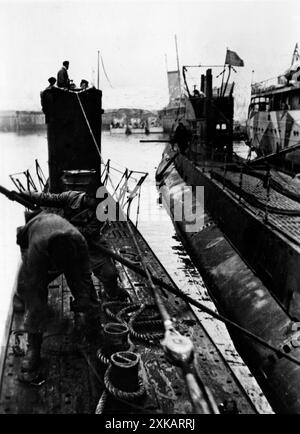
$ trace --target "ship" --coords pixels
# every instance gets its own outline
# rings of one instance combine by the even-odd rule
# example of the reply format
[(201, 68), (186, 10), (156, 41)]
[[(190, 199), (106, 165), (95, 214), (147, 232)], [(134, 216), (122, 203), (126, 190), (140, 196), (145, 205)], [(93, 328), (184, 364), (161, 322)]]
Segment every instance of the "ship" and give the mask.
[(300, 99), (300, 56), (298, 48), (298, 44), (296, 44), (292, 58), (291, 65), (284, 73), (271, 79), (251, 84), (251, 97), (248, 111), (247, 130), (250, 148), (259, 156), (273, 155), (269, 163), (291, 173), (297, 173), (300, 168), (300, 152), (298, 149), (300, 142), (300, 124), (299, 120), (300, 108), (299, 97)]
[(159, 112), (164, 133), (171, 133), (174, 125), (177, 120), (182, 118), (185, 114), (185, 108), (186, 98), (182, 95), (181, 90), (180, 77), (180, 73), (179, 69), (167, 72), (168, 81), (169, 97), (169, 101), (167, 105), (161, 110)]
[[(167, 75), (169, 98), (169, 102), (159, 113), (161, 120), (162, 120), (163, 132), (166, 133), (172, 134), (174, 126), (177, 122), (185, 116), (186, 100), (181, 84), (182, 80), (180, 72), (177, 40), (177, 36), (175, 34), (175, 44), (177, 64), (177, 68), (173, 70), (169, 70), (167, 66)], [(166, 59), (166, 65), (167, 63), (167, 57)]]
[(163, 127), (160, 120), (159, 116), (149, 115), (143, 118), (139, 117), (132, 117), (128, 119), (126, 116), (118, 119), (114, 118), (110, 125), (110, 134), (124, 134), (128, 135), (133, 134), (138, 134), (163, 133)]
[[(101, 155), (102, 92), (94, 87), (83, 90), (70, 90), (53, 87), (45, 96), (48, 148), (49, 178), (42, 176), (40, 166), (36, 165), (38, 178), (41, 184), (41, 190), (56, 193), (70, 190), (85, 191), (91, 179), (97, 179), (102, 187), (107, 188), (107, 197), (116, 207), (122, 218), (106, 222), (101, 235), (108, 245), (103, 251), (115, 260), (119, 275), (119, 285), (129, 293), (130, 302), (105, 302), (102, 283), (93, 277), (101, 308), (101, 321), (94, 324), (99, 333), (88, 337), (74, 328), (74, 318), (71, 296), (65, 277), (61, 275), (50, 283), (48, 303), (54, 313), (44, 334), (42, 350), (42, 363), (38, 374), (24, 382), (18, 376), (26, 345), (26, 333), (23, 313), (15, 311), (12, 304), (8, 315), (5, 341), (0, 359), (0, 414), (160, 414), (180, 414), (257, 413), (257, 409), (226, 361), (195, 314), (192, 302), (174, 283), (131, 219), (130, 207), (148, 173), (128, 169), (120, 176), (119, 189), (109, 190), (113, 167), (110, 161), (104, 162)], [(11, 191), (1, 186), (1, 193), (23, 205), (27, 210), (37, 211), (30, 202), (21, 198), (18, 191)], [(31, 191), (33, 184), (29, 171), (23, 171), (27, 181), (23, 184), (19, 177), (13, 179), (16, 187), (24, 187)], [(130, 192), (122, 196), (119, 192)]]
[[(275, 413), (300, 414), (300, 397), (298, 385), (300, 380), (299, 322), (300, 318), (300, 247), (299, 220), (300, 214), (298, 180), (288, 174), (273, 167), (268, 155), (250, 159), (236, 155), (233, 140), (234, 99), (232, 89), (226, 93), (226, 83), (235, 67), (243, 66), (243, 62), (236, 52), (227, 50), (225, 63), (228, 75), (219, 88), (214, 90), (212, 81), (218, 76), (213, 67), (205, 69), (201, 76), (203, 93), (198, 96), (192, 95), (186, 82), (189, 97), (186, 107), (186, 116), (175, 128), (175, 133), (166, 146), (156, 172), (156, 178), (160, 199), (168, 211), (178, 235), (203, 278), (209, 293), (224, 321), (239, 353), (257, 380)], [(296, 90), (293, 86), (287, 89), (285, 95), (292, 95)], [(261, 116), (273, 116), (266, 110)], [(274, 96), (284, 94), (279, 90), (274, 92)], [(261, 105), (267, 102), (262, 94)]]
[(144, 125), (146, 126), (140, 125), (141, 126), (137, 125), (128, 124), (125, 126), (116, 126), (110, 125), (110, 133), (113, 134), (127, 134), (125, 135), (134, 134), (138, 134), (163, 133), (164, 131), (162, 126), (160, 126), (158, 122), (156, 124), (148, 126), (148, 124)]

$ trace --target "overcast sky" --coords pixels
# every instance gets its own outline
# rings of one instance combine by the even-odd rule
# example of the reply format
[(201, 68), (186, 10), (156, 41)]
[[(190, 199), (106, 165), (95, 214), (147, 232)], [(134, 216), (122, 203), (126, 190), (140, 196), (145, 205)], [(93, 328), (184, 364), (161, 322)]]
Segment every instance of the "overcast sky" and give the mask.
[(245, 63), (245, 68), (238, 68), (241, 83), (240, 92), (249, 89), (252, 69), (256, 81), (281, 74), (290, 64), (295, 42), (300, 41), (300, 1), (251, 1), (245, 0), (225, 1), (151, 1), (143, 0), (133, 1), (119, 0), (37, 1), (0, 1), (0, 43), (1, 47), (0, 92), (0, 109), (39, 108), (39, 91), (45, 87), (50, 76), (55, 76), (63, 60), (70, 60), (69, 75), (78, 85), (82, 77), (91, 81), (97, 77), (97, 49), (101, 53), (105, 67), (113, 88), (109, 85), (101, 69), (100, 86), (104, 92), (104, 106), (108, 108), (117, 106), (163, 106), (168, 101), (165, 54), (169, 69), (176, 69), (176, 59), (174, 35), (177, 35), (180, 64), (224, 63), (226, 47), (237, 52)]

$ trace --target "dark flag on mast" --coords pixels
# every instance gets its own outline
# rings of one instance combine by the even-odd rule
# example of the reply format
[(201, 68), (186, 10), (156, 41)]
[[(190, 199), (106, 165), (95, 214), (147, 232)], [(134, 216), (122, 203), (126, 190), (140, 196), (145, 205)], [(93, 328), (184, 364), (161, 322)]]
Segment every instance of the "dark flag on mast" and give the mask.
[(227, 49), (225, 61), (225, 65), (226, 64), (233, 66), (243, 67), (244, 66), (244, 62), (243, 61), (237, 54), (237, 53), (228, 49)]
[(291, 65), (292, 67), (294, 63), (299, 61), (300, 59), (300, 55), (298, 47), (298, 43), (296, 43), (295, 48), (293, 54)]

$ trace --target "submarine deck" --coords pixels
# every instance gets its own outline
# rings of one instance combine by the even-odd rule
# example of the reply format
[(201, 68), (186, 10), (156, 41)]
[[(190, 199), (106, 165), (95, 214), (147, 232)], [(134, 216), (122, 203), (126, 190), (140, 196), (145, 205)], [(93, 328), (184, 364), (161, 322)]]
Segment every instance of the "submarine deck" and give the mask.
[[(23, 384), (18, 378), (21, 357), (25, 348), (25, 340), (26, 334), (23, 328), (23, 314), (16, 313), (12, 316), (1, 376), (0, 403), (0, 413), (12, 414), (35, 413), (63, 414), (70, 413), (95, 413), (98, 401), (104, 389), (103, 380), (104, 367), (96, 357), (96, 352), (101, 344), (101, 340), (78, 342), (78, 336), (74, 333), (73, 315), (70, 309), (70, 293), (63, 275), (49, 285), (49, 303), (55, 313), (44, 337), (42, 352), (43, 366), (40, 381), (34, 385)], [(191, 337), (195, 350), (196, 369), (203, 382), (211, 391), (221, 411), (240, 413), (257, 413), (256, 408), (239, 381), (203, 326), (188, 305), (175, 295), (163, 293), (171, 317), (176, 319), (177, 329), (184, 335)], [(103, 411), (116, 413), (124, 411), (131, 413), (193, 413), (185, 383), (180, 369), (171, 364), (166, 358), (160, 344), (136, 340), (131, 336), (135, 351), (141, 355), (140, 375), (146, 388), (146, 395), (136, 403), (125, 404), (108, 395), (107, 403)], [(139, 258), (133, 241), (124, 222), (114, 222), (106, 229), (105, 236), (112, 250), (139, 264)], [(121, 285), (128, 291), (134, 303), (154, 302), (146, 279), (117, 262)], [(170, 277), (139, 232), (134, 229), (143, 254), (152, 273), (161, 278), (167, 283), (174, 285)], [(95, 280), (95, 284), (101, 300), (101, 284)], [(111, 320), (103, 313), (102, 324)], [(238, 404), (232, 408), (232, 399)]]
[(224, 169), (216, 166), (212, 168), (211, 174), (217, 181), (222, 182), (224, 187), (238, 198), (243, 200), (243, 205), (250, 209), (259, 218), (265, 221), (266, 213), (268, 224), (279, 231), (292, 242), (299, 245), (300, 243), (300, 182), (282, 173), (272, 170), (270, 173), (270, 184), (269, 193), (266, 187), (266, 172), (260, 171), (254, 171), (242, 174), (229, 170), (224, 173)]

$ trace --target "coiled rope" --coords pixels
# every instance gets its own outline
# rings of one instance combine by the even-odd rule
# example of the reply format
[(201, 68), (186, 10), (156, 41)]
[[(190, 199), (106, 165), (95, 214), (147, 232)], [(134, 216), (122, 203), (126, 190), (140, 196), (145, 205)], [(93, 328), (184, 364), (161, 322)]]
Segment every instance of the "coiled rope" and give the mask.
[(138, 389), (135, 391), (131, 392), (127, 392), (117, 388), (113, 383), (111, 377), (112, 369), (112, 365), (110, 364), (107, 369), (104, 375), (104, 383), (107, 390), (110, 394), (116, 398), (126, 401), (134, 401), (139, 398), (143, 396), (145, 393), (145, 387), (141, 378), (138, 378)]
[(102, 414), (104, 412), (104, 408), (108, 397), (108, 393), (107, 390), (104, 390), (100, 398), (95, 411), (95, 414)]
[[(153, 414), (153, 411), (148, 411), (144, 406), (140, 406), (132, 401), (128, 401), (123, 399), (118, 395), (120, 394), (117, 394), (113, 397), (122, 403), (127, 405), (133, 409), (142, 412), (146, 414), (149, 413)], [(101, 386), (105, 387), (104, 381), (102, 379), (98, 373), (95, 367), (91, 362), (85, 350), (81, 350), (80, 352), (86, 361), (87, 364), (93, 373), (98, 382)], [(106, 401), (108, 397), (109, 396), (105, 394), (103, 398), (103, 392), (100, 398), (97, 406), (95, 411), (95, 413), (98, 407), (99, 414), (103, 412)], [(110, 378), (108, 383), (109, 384), (110, 382)]]
[[(157, 332), (149, 331), (142, 333), (135, 329), (143, 327), (152, 328), (156, 328), (162, 325), (162, 320), (157, 318), (160, 316), (155, 311), (155, 314), (147, 317), (143, 316), (147, 310), (154, 310), (157, 306), (154, 304), (149, 304), (143, 303), (142, 305), (138, 303), (132, 304), (124, 302), (107, 302), (103, 304), (103, 309), (110, 319), (126, 324), (128, 327), (130, 336), (136, 339), (144, 341), (148, 343), (153, 343), (163, 337), (163, 332)], [(121, 310), (116, 314), (111, 308), (121, 307)], [(135, 312), (128, 321), (125, 317), (131, 312)]]

